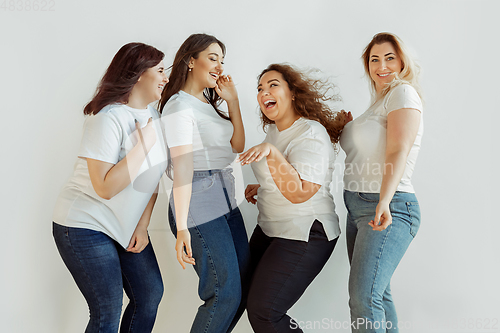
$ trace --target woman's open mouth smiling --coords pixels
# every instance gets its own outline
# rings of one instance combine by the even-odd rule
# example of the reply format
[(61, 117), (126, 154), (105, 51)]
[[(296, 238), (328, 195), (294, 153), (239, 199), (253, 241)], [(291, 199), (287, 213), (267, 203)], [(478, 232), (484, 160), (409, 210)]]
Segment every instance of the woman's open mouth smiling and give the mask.
[(272, 108), (276, 105), (276, 101), (271, 99), (269, 100), (267, 100), (262, 103), (264, 104), (266, 109), (268, 109)]

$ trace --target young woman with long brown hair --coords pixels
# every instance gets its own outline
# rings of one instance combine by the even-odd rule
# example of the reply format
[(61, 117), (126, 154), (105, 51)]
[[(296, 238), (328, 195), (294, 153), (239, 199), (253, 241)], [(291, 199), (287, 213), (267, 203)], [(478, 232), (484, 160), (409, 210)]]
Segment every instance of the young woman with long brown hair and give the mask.
[(254, 272), (249, 293), (247, 310), (250, 322), (255, 332), (302, 332), (298, 324), (286, 314), (322, 269), (335, 247), (340, 231), (334, 203), (329, 187), (332, 178), (335, 156), (333, 144), (337, 143), (344, 124), (350, 119), (350, 114), (344, 112), (336, 113), (325, 103), (334, 97), (327, 94), (329, 85), (310, 78), (287, 64), (272, 64), (259, 75), (258, 92), (257, 98), (260, 106), (262, 121), (268, 133), (264, 141), (239, 156), (242, 165), (252, 163), (252, 168), (259, 184), (248, 185), (244, 194), (248, 201), (257, 205), (259, 210), (258, 223), (250, 240), (251, 258), (251, 268)]
[[(149, 239), (147, 229), (156, 197), (155, 189), (166, 167), (166, 156), (158, 111), (147, 105), (160, 98), (162, 90), (168, 81), (164, 72), (163, 53), (152, 46), (140, 43), (128, 43), (117, 52), (103, 77), (94, 97), (84, 108), (85, 120), (83, 136), (73, 174), (60, 193), (53, 215), (53, 234), (59, 253), (87, 302), (90, 310), (90, 318), (85, 332), (117, 332), (120, 325), (120, 332), (151, 332), (155, 321), (158, 306), (163, 293), (163, 285), (156, 257)], [(120, 322), (124, 289), (130, 300)]]
[[(244, 130), (239, 107), (238, 95), (231, 77), (222, 75), (225, 52), (225, 45), (215, 37), (204, 34), (192, 34), (180, 47), (175, 57), (170, 76), (170, 84), (164, 91), (160, 102), (173, 174), (173, 187), (169, 208), (169, 219), (171, 230), (177, 239), (176, 248), (178, 261), (185, 269), (185, 263), (192, 264), (199, 277), (199, 297), (205, 302), (199, 308), (191, 329), (192, 333), (211, 332), (231, 332), (244, 310), (247, 286), (246, 280), (249, 257), (248, 240), (242, 217), (235, 200), (234, 179), (230, 165), (236, 157), (234, 151), (243, 152), (245, 142)], [(223, 99), (227, 103), (228, 115), (218, 108)]]

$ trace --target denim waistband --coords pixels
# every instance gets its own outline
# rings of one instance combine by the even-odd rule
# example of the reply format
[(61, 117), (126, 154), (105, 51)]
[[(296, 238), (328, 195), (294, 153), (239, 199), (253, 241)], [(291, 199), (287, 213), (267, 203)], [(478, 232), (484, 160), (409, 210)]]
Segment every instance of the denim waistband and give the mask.
[[(391, 200), (391, 202), (403, 201), (412, 202), (418, 202), (418, 200), (415, 193), (411, 192), (396, 191), (393, 196)], [(344, 189), (344, 195), (354, 195), (358, 197), (362, 197), (365, 199), (371, 198), (369, 199), (372, 199), (368, 201), (378, 202), (379, 201), (380, 193), (363, 192), (351, 191)]]
[(214, 174), (225, 174), (232, 173), (233, 169), (231, 168), (224, 168), (226, 169), (222, 169), (202, 170), (197, 170), (193, 172), (193, 177), (208, 177)]

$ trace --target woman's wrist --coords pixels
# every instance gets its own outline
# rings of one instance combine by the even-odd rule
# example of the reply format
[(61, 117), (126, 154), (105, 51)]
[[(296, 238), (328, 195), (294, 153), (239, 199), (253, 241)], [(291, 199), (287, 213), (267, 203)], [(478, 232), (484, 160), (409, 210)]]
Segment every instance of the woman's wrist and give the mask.
[(389, 206), (389, 205), (391, 201), (390, 199), (384, 198), (380, 198), (379, 201), (379, 205)]
[(135, 148), (144, 153), (144, 155), (147, 155), (149, 153), (152, 148), (152, 146), (155, 144), (149, 144), (146, 142), (142, 140), (138, 140), (134, 147)]
[(230, 100), (226, 100), (226, 102), (228, 106), (228, 111), (231, 112), (232, 112), (231, 108), (232, 110), (233, 108), (233, 112), (236, 108), (239, 112), (239, 99), (237, 95), (236, 97)]
[(270, 152), (268, 156), (268, 158), (273, 159), (275, 156), (276, 152), (278, 152), (276, 147), (270, 143), (263, 143), (269, 148)]
[(136, 227), (135, 231), (143, 231), (147, 232), (149, 223), (139, 223)]

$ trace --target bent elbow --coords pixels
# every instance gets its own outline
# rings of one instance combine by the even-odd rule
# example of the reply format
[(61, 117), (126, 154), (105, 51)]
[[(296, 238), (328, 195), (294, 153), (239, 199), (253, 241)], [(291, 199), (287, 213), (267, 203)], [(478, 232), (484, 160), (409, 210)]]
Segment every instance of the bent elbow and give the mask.
[(99, 196), (102, 198), (106, 200), (109, 200), (113, 198), (113, 196), (109, 195), (105, 195), (103, 196)]
[(298, 204), (303, 203), (309, 199), (309, 198), (306, 197), (302, 195), (298, 195), (294, 194), (296, 195), (289, 195), (289, 196), (285, 198), (293, 204)]
[(319, 187), (316, 189), (304, 191), (298, 191), (284, 195), (286, 199), (292, 203), (293, 204), (300, 204), (305, 202), (312, 198), (317, 192), (319, 189)]
[(293, 204), (299, 204), (304, 202), (304, 201), (294, 198), (288, 200)]
[(244, 150), (244, 144), (240, 144), (242, 145), (238, 145), (232, 146), (234, 152), (237, 153), (242, 153)]
[(113, 194), (108, 191), (106, 191), (102, 189), (98, 189), (94, 188), (95, 191), (98, 196), (105, 200), (109, 200), (114, 197), (115, 194)]

